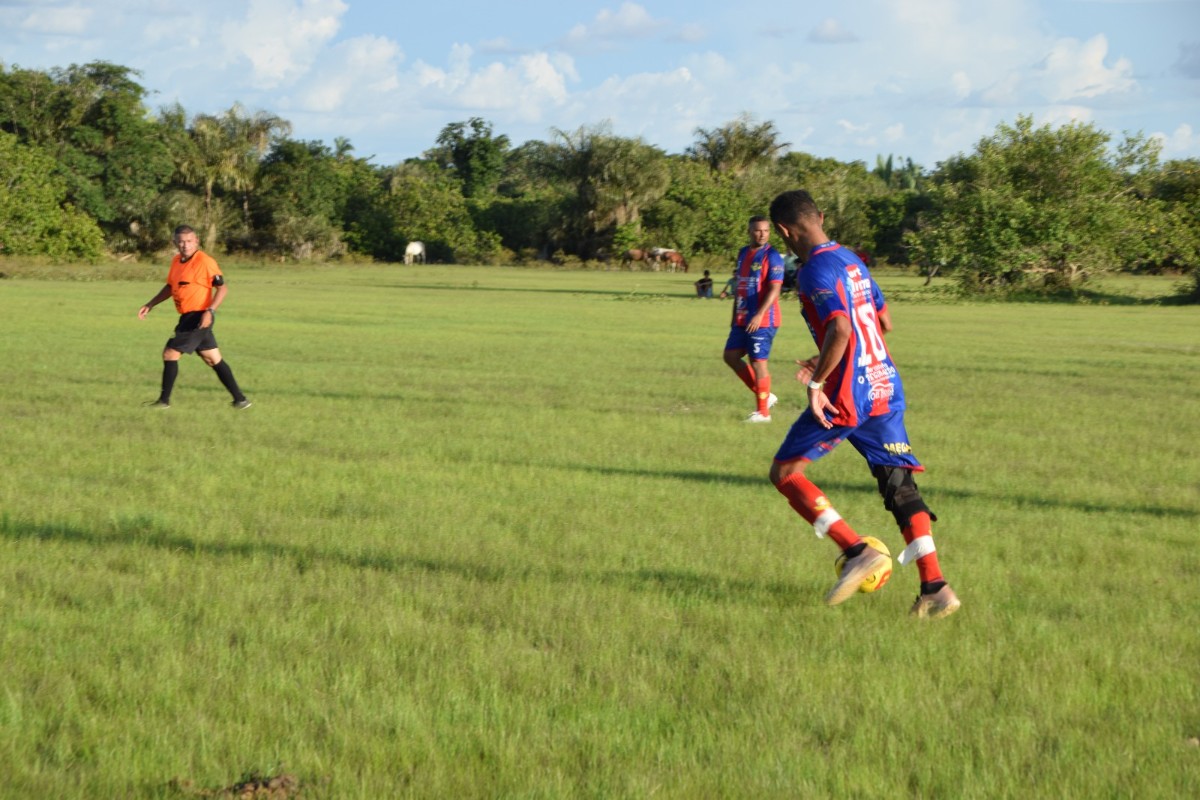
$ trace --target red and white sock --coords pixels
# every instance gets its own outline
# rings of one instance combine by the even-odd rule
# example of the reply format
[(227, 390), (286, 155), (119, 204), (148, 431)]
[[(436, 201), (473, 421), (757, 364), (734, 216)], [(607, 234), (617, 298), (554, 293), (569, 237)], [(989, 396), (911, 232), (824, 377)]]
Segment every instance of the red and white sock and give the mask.
[(770, 375), (766, 375), (757, 381), (756, 392), (758, 413), (764, 416), (770, 416), (769, 402), (771, 382)]
[(908, 525), (901, 531), (907, 545), (900, 559), (902, 564), (914, 557), (922, 584), (944, 580), (931, 534), (931, 518), (927, 512), (921, 511), (911, 517)]
[(797, 472), (789, 475), (776, 485), (777, 490), (786, 497), (793, 509), (812, 525), (818, 537), (828, 536), (843, 551), (860, 542), (861, 538), (838, 514), (818, 487), (806, 478), (802, 473)]

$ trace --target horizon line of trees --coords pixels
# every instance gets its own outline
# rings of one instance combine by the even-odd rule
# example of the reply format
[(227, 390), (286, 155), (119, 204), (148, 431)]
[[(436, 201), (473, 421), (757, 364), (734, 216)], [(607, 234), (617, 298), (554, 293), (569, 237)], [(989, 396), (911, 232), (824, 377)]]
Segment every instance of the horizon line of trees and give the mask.
[(189, 114), (179, 103), (151, 112), (137, 71), (105, 61), (45, 71), (0, 67), (0, 254), (87, 260), (158, 253), (169, 247), (173, 227), (183, 220), (199, 228), (205, 245), (217, 251), (299, 260), (359, 257), (399, 263), (409, 240), (424, 241), (431, 261), (493, 264), (542, 259), (613, 259), (632, 246), (656, 245), (726, 260), (743, 244), (745, 223), (782, 190), (805, 187), (825, 211), (830, 235), (887, 263), (958, 276), (962, 286), (973, 292), (1074, 290), (1093, 275), (1115, 271), (1187, 274), (1200, 301), (1200, 159), (1161, 161), (1158, 141), (1127, 134), (1120, 141), (1087, 123), (1037, 127), (1028, 115), (1000, 125), (970, 153), (956, 155), (928, 170), (909, 159), (879, 156), (873, 166), (790, 151), (774, 124), (744, 114), (713, 129), (696, 128), (694, 144), (674, 155), (638, 138), (617, 136), (606, 121), (515, 146), (480, 116), (446, 125), (423, 155), (391, 166), (356, 157), (350, 140), (339, 137), (332, 144), (292, 139), (290, 122), (266, 111), (250, 112), (236, 104), (225, 112)]

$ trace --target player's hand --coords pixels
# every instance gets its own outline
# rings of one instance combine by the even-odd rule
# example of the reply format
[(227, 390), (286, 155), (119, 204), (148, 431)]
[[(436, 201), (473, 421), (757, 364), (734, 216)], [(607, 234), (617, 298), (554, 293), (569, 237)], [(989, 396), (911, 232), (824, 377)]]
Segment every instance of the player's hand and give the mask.
[(795, 363), (801, 368), (797, 372), (795, 377), (797, 381), (807, 384), (812, 378), (819, 358), (815, 356), (803, 361), (797, 359)]
[(825, 412), (830, 411), (836, 416), (837, 412), (837, 408), (829, 399), (822, 389), (814, 389), (810, 388), (808, 391), (809, 405), (814, 417), (823, 428), (830, 429), (833, 427), (833, 423), (826, 418)]
[(762, 321), (761, 315), (756, 315), (748, 320), (745, 326), (745, 330), (749, 333), (752, 333), (756, 331), (761, 327)]
[(144, 320), (149, 313), (151, 309), (148, 305), (143, 305), (139, 310), (137, 315), (140, 320)]
[[(201, 329), (210, 328), (214, 321), (213, 314), (207, 309), (203, 312), (199, 327)], [(204, 321), (207, 315), (207, 323)]]

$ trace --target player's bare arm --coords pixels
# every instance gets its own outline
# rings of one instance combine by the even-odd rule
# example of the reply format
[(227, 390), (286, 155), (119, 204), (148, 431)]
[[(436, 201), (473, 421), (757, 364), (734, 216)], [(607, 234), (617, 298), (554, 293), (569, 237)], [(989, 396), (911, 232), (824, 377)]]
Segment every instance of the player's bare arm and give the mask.
[(890, 317), (890, 311), (886, 306), (877, 312), (876, 317), (880, 333), (884, 335), (888, 334), (893, 328), (893, 324)]
[(815, 355), (806, 360), (796, 360), (796, 363), (799, 368), (795, 376), (797, 381), (807, 384), (812, 378), (815, 372), (819, 356)]
[(171, 296), (170, 285), (164, 285), (162, 289), (147, 303), (138, 310), (138, 319), (145, 319), (151, 309)]
[(214, 321), (214, 313), (219, 307), (223, 301), (228, 291), (226, 284), (222, 284), (215, 286), (215, 292), (210, 301), (208, 306), (203, 315), (199, 327), (204, 328), (210, 327)]
[(778, 281), (770, 281), (768, 284), (768, 290), (759, 305), (759, 310), (757, 314), (746, 323), (746, 331), (753, 332), (757, 330), (761, 327), (763, 319), (780, 297), (781, 292), (782, 282)]
[(823, 383), (841, 361), (850, 340), (851, 326), (849, 319), (842, 315), (837, 315), (830, 320), (826, 329), (823, 344), (811, 380), (808, 385), (808, 393), (809, 405), (817, 421), (828, 430), (834, 426), (824, 415), (827, 410), (836, 413), (836, 406), (830, 401), (823, 388)]

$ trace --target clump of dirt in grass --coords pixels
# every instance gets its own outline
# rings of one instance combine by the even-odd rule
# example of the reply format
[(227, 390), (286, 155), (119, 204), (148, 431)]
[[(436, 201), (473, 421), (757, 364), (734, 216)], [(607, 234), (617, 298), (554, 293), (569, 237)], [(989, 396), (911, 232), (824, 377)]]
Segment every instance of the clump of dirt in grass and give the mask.
[(207, 798), (218, 798), (222, 800), (298, 800), (301, 796), (301, 787), (297, 778), (293, 775), (285, 773), (273, 776), (266, 776), (252, 773), (243, 777), (237, 782), (227, 787), (212, 789), (197, 788), (191, 780), (173, 779), (170, 783), (171, 788), (187, 796)]

